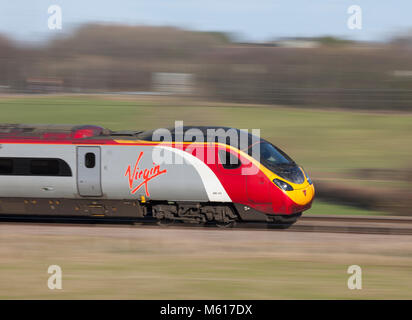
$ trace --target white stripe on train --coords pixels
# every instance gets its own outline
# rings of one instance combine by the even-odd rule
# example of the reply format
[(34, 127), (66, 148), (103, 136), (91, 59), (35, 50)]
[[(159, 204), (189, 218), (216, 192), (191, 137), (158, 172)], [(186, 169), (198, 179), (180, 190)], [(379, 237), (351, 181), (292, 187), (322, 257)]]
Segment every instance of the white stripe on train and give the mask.
[(201, 178), (207, 194), (209, 201), (216, 202), (232, 202), (229, 196), (219, 180), (213, 171), (201, 160), (185, 151), (175, 148), (164, 146), (157, 146), (154, 148), (162, 148), (169, 151), (174, 152), (183, 158), (194, 167), (197, 171)]

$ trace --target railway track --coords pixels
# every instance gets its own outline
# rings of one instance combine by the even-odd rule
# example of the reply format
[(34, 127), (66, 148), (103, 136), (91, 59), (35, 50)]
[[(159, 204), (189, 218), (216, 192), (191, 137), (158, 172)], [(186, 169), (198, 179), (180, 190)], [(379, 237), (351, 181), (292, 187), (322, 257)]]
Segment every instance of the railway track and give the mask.
[[(230, 230), (239, 230), (262, 231), (273, 230), (281, 232), (311, 232), (334, 233), (376, 234), (389, 235), (412, 235), (412, 217), (345, 216), (306, 215), (301, 217), (298, 222), (287, 229), (277, 229), (264, 223), (238, 223)], [(203, 230), (222, 229), (216, 226), (201, 226), (197, 225), (176, 223), (166, 227), (157, 225), (155, 221), (137, 221), (133, 219), (119, 219), (95, 218), (77, 218), (14, 216), (0, 216), (0, 224), (14, 224), (18, 223), (31, 224), (63, 225), (68, 226), (88, 226), (95, 224), (108, 227), (113, 226), (120, 226), (142, 228), (151, 228), (192, 229)]]
[(324, 221), (356, 222), (361, 222), (384, 223), (393, 223), (408, 224), (412, 224), (412, 217), (402, 216), (396, 216), (398, 217), (390, 216), (348, 216), (318, 215), (313, 215), (307, 214), (309, 215), (303, 215), (299, 220), (306, 221), (319, 221), (326, 222)]
[(302, 216), (297, 223), (287, 230), (295, 231), (318, 232), (348, 233), (365, 234), (412, 235), (412, 217), (397, 217), (375, 216), (330, 216), (312, 215)]

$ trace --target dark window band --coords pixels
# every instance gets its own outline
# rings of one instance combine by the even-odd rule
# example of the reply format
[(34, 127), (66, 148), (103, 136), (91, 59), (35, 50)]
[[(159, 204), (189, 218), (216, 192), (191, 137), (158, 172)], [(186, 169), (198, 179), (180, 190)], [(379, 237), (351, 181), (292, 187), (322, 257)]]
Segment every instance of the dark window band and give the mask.
[(220, 161), (224, 169), (235, 169), (240, 167), (241, 165), (241, 163), (238, 157), (231, 153), (227, 151), (221, 150), (220, 149), (218, 153), (219, 155)]
[(72, 176), (72, 172), (68, 164), (64, 160), (57, 158), (20, 158), (0, 157), (0, 175), (11, 175), (34, 176)]

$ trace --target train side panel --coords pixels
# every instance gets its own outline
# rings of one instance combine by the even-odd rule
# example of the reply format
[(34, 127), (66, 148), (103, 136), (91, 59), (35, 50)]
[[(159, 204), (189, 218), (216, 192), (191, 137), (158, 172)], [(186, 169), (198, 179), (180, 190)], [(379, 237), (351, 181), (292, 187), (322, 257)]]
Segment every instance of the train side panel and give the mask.
[(1, 197), (20, 197), (43, 198), (74, 198), (78, 197), (76, 178), (76, 151), (75, 146), (71, 145), (30, 144), (1, 144), (0, 157), (21, 158), (58, 158), (64, 160), (70, 167), (72, 176), (36, 176), (30, 175), (0, 175), (0, 193)]
[[(189, 201), (204, 202), (210, 201), (219, 202), (227, 202), (231, 201), (216, 175), (204, 162), (184, 151), (165, 146), (108, 145), (110, 146), (102, 146), (102, 185), (105, 196), (111, 199), (141, 199), (142, 195), (147, 200)], [(157, 154), (163, 161), (157, 163), (153, 161), (153, 152)]]

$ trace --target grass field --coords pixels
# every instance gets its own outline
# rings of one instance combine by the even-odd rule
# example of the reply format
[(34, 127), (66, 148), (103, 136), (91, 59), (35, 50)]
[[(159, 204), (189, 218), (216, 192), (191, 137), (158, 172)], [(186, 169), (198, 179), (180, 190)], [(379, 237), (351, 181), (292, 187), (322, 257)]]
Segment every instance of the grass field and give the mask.
[(358, 216), (371, 215), (375, 216), (380, 215), (384, 215), (385, 213), (380, 211), (368, 210), (360, 208), (345, 205), (341, 205), (317, 200), (313, 202), (312, 208), (305, 212), (304, 215), (360, 215)]
[[(131, 227), (110, 228), (95, 226), (64, 227), (60, 226), (44, 226), (0, 225), (0, 299), (319, 299), (412, 299), (412, 254), (409, 236), (298, 233), (279, 231), (199, 230), (141, 229)], [(348, 290), (348, 266), (356, 264), (362, 267), (362, 290)], [(48, 265), (59, 265), (62, 270), (62, 290), (48, 290)]]
[[(360, 168), (399, 169), (411, 168), (412, 148), (412, 114), (374, 114), (349, 111), (330, 111), (269, 106), (237, 105), (197, 102), (172, 98), (143, 98), (104, 96), (75, 96), (71, 97), (59, 96), (24, 96), (26, 97), (4, 98), (0, 99), (0, 122), (11, 123), (48, 123), (95, 124), (114, 129), (131, 129), (140, 130), (173, 126), (175, 120), (183, 120), (186, 125), (219, 125), (250, 129), (256, 128), (261, 129), (261, 135), (281, 148), (307, 169), (314, 179), (327, 177), (347, 184), (384, 189), (391, 185), (409, 187), (409, 183), (378, 181), (374, 182), (366, 181), (338, 180), (350, 174), (351, 170)], [(333, 210), (333, 205), (322, 206), (320, 211)], [(348, 210), (353, 213), (368, 214), (363, 210)]]

